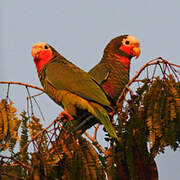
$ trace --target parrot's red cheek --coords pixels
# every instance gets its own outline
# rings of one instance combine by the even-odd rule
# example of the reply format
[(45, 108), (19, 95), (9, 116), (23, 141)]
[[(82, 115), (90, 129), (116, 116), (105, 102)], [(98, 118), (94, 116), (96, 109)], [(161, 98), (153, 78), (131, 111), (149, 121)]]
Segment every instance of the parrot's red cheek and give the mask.
[(126, 46), (122, 45), (119, 49), (125, 52), (126, 54), (131, 55), (133, 53), (132, 48), (131, 46)]
[(44, 50), (40, 52), (39, 57), (40, 59), (46, 62), (47, 62), (53, 58), (52, 52), (49, 50)]
[(52, 59), (53, 59), (53, 55), (51, 51), (48, 50), (44, 50), (40, 52), (39, 53), (34, 59), (34, 63), (35, 62), (38, 74), (39, 75), (41, 68)]

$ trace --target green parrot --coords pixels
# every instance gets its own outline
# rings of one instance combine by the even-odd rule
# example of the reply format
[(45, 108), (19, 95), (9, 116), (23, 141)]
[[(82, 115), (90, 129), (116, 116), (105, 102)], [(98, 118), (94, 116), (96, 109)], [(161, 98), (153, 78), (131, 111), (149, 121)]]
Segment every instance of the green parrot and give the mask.
[[(119, 96), (120, 96), (124, 88), (129, 81), (129, 77), (131, 58), (135, 56), (138, 58), (140, 54), (140, 44), (138, 40), (134, 37), (129, 35), (123, 35), (115, 38), (110, 41), (105, 48), (103, 56), (100, 62), (93, 68), (89, 71), (89, 73), (101, 86), (104, 90), (105, 92), (111, 100), (110, 101), (115, 105)], [(125, 160), (122, 164), (122, 161), (118, 158), (122, 156), (122, 152), (118, 150), (119, 146), (117, 143), (117, 149), (115, 161), (116, 167), (118, 174), (117, 176), (127, 173), (128, 166), (129, 165), (125, 163)], [(133, 152), (136, 156), (140, 154), (136, 146), (133, 145)], [(143, 156), (138, 158), (138, 163), (135, 158), (135, 163), (139, 164), (139, 161), (144, 162)], [(151, 171), (151, 169), (147, 169), (147, 173)], [(145, 167), (147, 168), (150, 166), (146, 165)], [(142, 168), (139, 165), (138, 168)], [(135, 142), (137, 141), (132, 141)]]
[[(103, 56), (100, 62), (93, 68), (88, 72), (102, 87), (108, 98), (111, 103), (111, 106), (115, 106), (117, 100), (125, 86), (129, 81), (129, 75), (131, 58), (135, 56), (138, 58), (140, 54), (140, 44), (136, 37), (129, 35), (123, 35), (115, 38), (110, 41), (105, 48)], [(90, 126), (95, 124), (99, 122), (94, 118), (95, 119), (91, 119), (91, 120), (94, 124), (87, 122), (89, 125), (88, 129)], [(110, 114), (113, 115), (113, 113)], [(83, 114), (80, 115), (83, 116)], [(110, 117), (113, 118), (113, 116)]]
[(138, 58), (140, 54), (140, 45), (139, 40), (136, 39), (136, 37), (128, 35), (123, 35), (115, 38), (110, 41), (105, 48), (103, 56), (100, 62), (93, 68), (88, 72), (97, 82), (101, 85), (105, 92), (111, 100), (113, 104), (116, 104), (116, 102), (121, 93), (125, 86), (129, 81), (129, 72), (130, 68), (131, 58), (135, 56)]
[(75, 126), (81, 123), (77, 117), (81, 116), (81, 114), (92, 115), (102, 123), (108, 132), (111, 137), (118, 138), (114, 129), (111, 123), (108, 113), (106, 109), (111, 109), (111, 105), (105, 94), (102, 89), (94, 79), (86, 72), (82, 70), (67, 60), (61, 55), (52, 47), (46, 43), (40, 42), (35, 44), (32, 48), (32, 54), (34, 62), (35, 63), (39, 79), (47, 95), (55, 102), (65, 109), (60, 115), (60, 117), (68, 117)]

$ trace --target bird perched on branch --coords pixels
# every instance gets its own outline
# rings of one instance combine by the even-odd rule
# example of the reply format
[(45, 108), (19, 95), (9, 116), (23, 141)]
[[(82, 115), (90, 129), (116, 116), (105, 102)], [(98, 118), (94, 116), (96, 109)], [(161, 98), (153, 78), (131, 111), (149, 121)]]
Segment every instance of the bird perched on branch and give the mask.
[(129, 35), (123, 35), (115, 38), (110, 41), (105, 48), (103, 56), (100, 62), (93, 68), (89, 71), (89, 74), (101, 85), (105, 92), (110, 98), (115, 105), (117, 103), (116, 102), (121, 93), (125, 86), (129, 81), (129, 72), (130, 68), (131, 58), (134, 57), (138, 58), (140, 54), (140, 45), (139, 41), (136, 37)]
[[(105, 48), (103, 56), (100, 62), (93, 68), (89, 71), (89, 74), (99, 83), (114, 105), (117, 103), (118, 98), (121, 94), (126, 85), (129, 81), (129, 76), (131, 59), (134, 57), (138, 58), (140, 54), (140, 45), (139, 41), (136, 37), (128, 35), (123, 35), (115, 38), (110, 41)], [(128, 164), (127, 164), (125, 159), (122, 160), (120, 157), (122, 157), (122, 151), (119, 151), (119, 145), (118, 143), (116, 147), (115, 160), (116, 166), (118, 174), (117, 176), (120, 177), (124, 177), (125, 179), (129, 179), (127, 170), (128, 168)], [(136, 146), (136, 140), (133, 140), (133, 153), (138, 157), (137, 161), (135, 158), (135, 163), (142, 171), (142, 167), (138, 164), (144, 165), (145, 164), (146, 169), (150, 167), (145, 163), (144, 158), (140, 153), (138, 148)], [(148, 169), (147, 172), (152, 172), (151, 169)]]
[(82, 114), (87, 114), (87, 112), (92, 115), (102, 123), (112, 138), (113, 137), (118, 138), (114, 130), (109, 118), (108, 113), (105, 108), (111, 108), (110, 103), (107, 98), (102, 89), (91, 77), (90, 75), (73, 64), (67, 60), (61, 55), (52, 47), (46, 43), (40, 42), (35, 44), (32, 48), (32, 54), (39, 78), (44, 89), (47, 94), (51, 99), (64, 108), (64, 111), (60, 115), (60, 117), (67, 117), (71, 120), (73, 125), (77, 125), (81, 123), (76, 118)]

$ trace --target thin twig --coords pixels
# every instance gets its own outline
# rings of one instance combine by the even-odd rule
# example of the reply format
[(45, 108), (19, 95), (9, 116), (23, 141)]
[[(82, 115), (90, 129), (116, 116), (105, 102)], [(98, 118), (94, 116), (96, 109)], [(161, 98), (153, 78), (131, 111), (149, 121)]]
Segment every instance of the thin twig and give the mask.
[(7, 92), (6, 99), (10, 98), (9, 97), (9, 94), (10, 84), (8, 84)]
[(59, 120), (59, 118), (55, 118), (57, 119), (53, 120), (51, 124), (44, 129), (42, 130), (33, 137), (24, 147), (23, 150), (32, 142), (34, 141), (34, 138), (35, 140), (38, 136), (46, 131), (47, 133), (47, 129), (51, 127), (55, 122)]
[(104, 154), (106, 156), (107, 155), (107, 151), (99, 144), (95, 138), (90, 136), (87, 132), (84, 132), (84, 133), (89, 140), (91, 140), (92, 144), (97, 148), (99, 152)]
[(0, 167), (21, 167), (21, 165), (19, 164), (2, 164), (4, 165), (0, 165)]
[(167, 66), (168, 71), (169, 75), (171, 72), (168, 64)]
[(43, 94), (45, 93), (43, 92), (41, 92), (32, 96), (26, 98), (34, 98)]
[(170, 66), (171, 69), (173, 73), (179, 82), (179, 79), (177, 75), (176, 76), (176, 72), (175, 68)]
[[(40, 106), (36, 100), (34, 96), (31, 96), (35, 102), (37, 106), (43, 120), (45, 121), (45, 119), (41, 109)], [(41, 92), (41, 94), (42, 94), (42, 93)]]
[(97, 142), (97, 132), (100, 126), (100, 124), (99, 122), (96, 126), (94, 133), (94, 138)]
[(27, 104), (27, 109), (28, 119), (30, 117), (29, 106), (29, 100), (30, 99), (26, 98)]
[(146, 71), (147, 75), (146, 73), (147, 79), (149, 79), (149, 70), (148, 66)]
[(161, 60), (168, 64), (172, 66), (179, 67), (180, 69), (180, 65), (175, 64), (168, 61), (162, 58), (160, 58)]
[(1, 176), (2, 175), (11, 177), (15, 179), (19, 179), (24, 180), (24, 178), (23, 177), (19, 177), (14, 175), (3, 172), (1, 172)]
[[(158, 63), (158, 64), (163, 75), (163, 79), (164, 78), (164, 74), (163, 69), (160, 63)], [(164, 64), (164, 63), (163, 62), (163, 64)]]
[(27, 169), (30, 169), (31, 167), (18, 160), (13, 158), (14, 157), (11, 157), (0, 155), (1, 159), (2, 158), (10, 159), (18, 163), (22, 166)]
[(4, 81), (0, 81), (0, 84), (13, 84), (20, 85), (28, 87), (39, 90), (43, 92), (45, 92), (44, 89), (41, 88), (37, 86), (34, 86), (29, 84), (18, 82), (12, 82)]
[[(31, 114), (34, 115), (33, 108), (33, 106), (32, 99), (30, 98), (29, 99), (31, 107)], [(31, 97), (30, 94), (28, 87), (26, 85), (25, 89), (26, 88), (29, 98), (30, 97)]]
[(152, 78), (153, 80), (154, 78), (157, 67), (157, 64), (155, 64), (155, 67), (153, 71)]

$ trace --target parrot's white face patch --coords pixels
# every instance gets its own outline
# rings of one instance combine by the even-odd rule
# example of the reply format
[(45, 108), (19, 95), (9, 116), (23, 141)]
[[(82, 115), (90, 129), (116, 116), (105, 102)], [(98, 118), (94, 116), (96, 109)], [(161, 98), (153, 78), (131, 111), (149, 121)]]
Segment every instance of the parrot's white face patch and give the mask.
[(50, 48), (49, 47), (48, 44), (43, 42), (39, 42), (35, 44), (34, 44), (32, 48), (32, 56), (35, 57), (41, 50), (46, 49), (48, 49), (46, 47)]
[(128, 35), (126, 39), (123, 39), (122, 44), (128, 46), (133, 46), (131, 45), (138, 47), (140, 46), (140, 42), (139, 41), (136, 37), (129, 35)]

